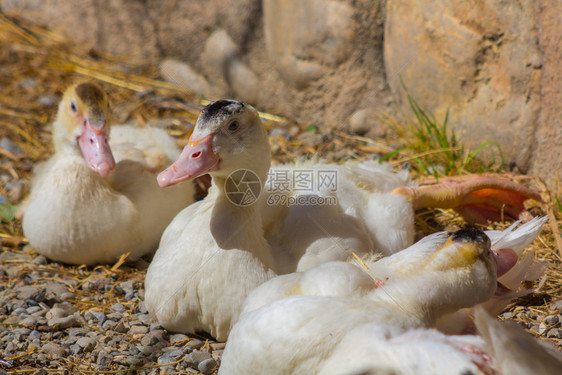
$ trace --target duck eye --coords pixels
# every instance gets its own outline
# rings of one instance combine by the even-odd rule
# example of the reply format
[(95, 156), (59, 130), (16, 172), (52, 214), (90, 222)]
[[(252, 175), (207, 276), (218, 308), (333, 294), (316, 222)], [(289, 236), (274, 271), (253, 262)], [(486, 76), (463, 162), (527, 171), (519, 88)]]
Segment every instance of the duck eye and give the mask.
[(71, 102), (71, 110), (74, 112), (78, 111), (77, 110), (76, 106), (74, 102)]
[(230, 123), (228, 128), (230, 132), (231, 131), (236, 131), (239, 127), (239, 123), (236, 121), (234, 121)]

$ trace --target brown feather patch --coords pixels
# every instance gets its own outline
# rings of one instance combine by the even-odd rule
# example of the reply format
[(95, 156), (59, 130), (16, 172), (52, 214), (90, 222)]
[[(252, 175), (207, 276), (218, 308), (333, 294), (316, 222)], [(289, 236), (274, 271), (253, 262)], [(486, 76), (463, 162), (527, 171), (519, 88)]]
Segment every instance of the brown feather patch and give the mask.
[(75, 90), (77, 95), (86, 105), (91, 106), (98, 105), (105, 100), (106, 96), (103, 90), (98, 86), (90, 82), (85, 82), (77, 85)]

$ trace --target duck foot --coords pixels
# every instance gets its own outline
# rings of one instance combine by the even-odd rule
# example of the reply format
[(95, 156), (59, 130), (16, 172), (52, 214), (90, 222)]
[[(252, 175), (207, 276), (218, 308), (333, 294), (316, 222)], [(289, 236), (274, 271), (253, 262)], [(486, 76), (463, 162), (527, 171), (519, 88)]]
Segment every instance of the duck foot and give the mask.
[(392, 193), (401, 194), (411, 201), (415, 210), (423, 208), (439, 208), (452, 209), (461, 214), (466, 221), (471, 224), (476, 223), (485, 224), (489, 221), (498, 221), (506, 219), (517, 220), (527, 213), (523, 204), (528, 199), (541, 201), (540, 194), (522, 185), (516, 183), (508, 179), (488, 176), (462, 176), (457, 178), (448, 179), (438, 184), (415, 187), (402, 187), (395, 189)]

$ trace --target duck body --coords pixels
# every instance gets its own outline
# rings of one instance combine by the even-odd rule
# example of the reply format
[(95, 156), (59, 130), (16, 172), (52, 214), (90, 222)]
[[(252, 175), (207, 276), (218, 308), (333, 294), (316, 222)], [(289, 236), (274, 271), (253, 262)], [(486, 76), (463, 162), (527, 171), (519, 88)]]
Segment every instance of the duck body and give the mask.
[(410, 315), (394, 305), (374, 303), (365, 299), (334, 297), (308, 296), (299, 295), (285, 298), (243, 315), (233, 329), (225, 350), (219, 371), (220, 375), (257, 374), (271, 373), (280, 374), (319, 374), (326, 375), (359, 374), (372, 369), (387, 369), (396, 374), (495, 374), (495, 363), (483, 341), (477, 336), (456, 337), (448, 336), (429, 328), (428, 321)]
[(425, 270), (418, 272), (414, 271), (381, 287), (374, 287), (361, 297), (348, 297), (313, 295), (294, 295), (268, 303), (252, 311), (243, 313), (239, 321), (233, 328), (225, 349), (220, 374), (266, 373), (287, 374), (317, 374), (348, 334), (366, 324), (373, 324), (376, 328), (375, 342), (396, 337), (412, 329), (431, 328), (438, 318), (463, 307), (473, 306), (493, 296), (497, 281), (495, 263), (489, 247), (491, 243), (482, 232), (470, 230), (455, 233), (439, 246), (429, 253)]
[(388, 333), (389, 329), (382, 325), (371, 322), (356, 327), (346, 333), (345, 337), (337, 344), (332, 354), (321, 367), (318, 374), (325, 375), (358, 374), (385, 370), (393, 374), (411, 374), (460, 375), (464, 374), (485, 375), (491, 375), (498, 374), (496, 360), (486, 352), (490, 351), (479, 336), (472, 335), (456, 336), (448, 336), (434, 329), (413, 329), (396, 334)]
[[(416, 274), (422, 274), (432, 267), (435, 250), (446, 244), (448, 232), (440, 232), (425, 237), (413, 245), (390, 256), (384, 257), (369, 255), (360, 262), (327, 262), (303, 272), (297, 272), (273, 278), (252, 291), (244, 303), (241, 312), (249, 312), (269, 303), (293, 295), (335, 296), (353, 298), (371, 298), (380, 293), (383, 297), (387, 292), (386, 288), (395, 282)], [(534, 260), (534, 254), (531, 252), (519, 258), (523, 251), (539, 234), (546, 221), (545, 217), (534, 219), (517, 227), (518, 222), (503, 231), (489, 231), (483, 232), (490, 238), (492, 254), (495, 260), (498, 279), (507, 290), (486, 302), (488, 310), (495, 312), (508, 304), (511, 299), (534, 291), (537, 289), (521, 289), (520, 284), (526, 280), (530, 281), (538, 279), (544, 274), (545, 268), (542, 262)], [(466, 323), (468, 311), (461, 310), (456, 317), (445, 316), (440, 323), (440, 327), (449, 333), (457, 334), (462, 332), (460, 325)]]
[[(238, 317), (237, 310), (250, 291), (276, 275), (275, 271), (266, 264), (252, 249), (259, 243), (259, 230), (256, 236), (248, 235), (239, 226), (253, 227), (250, 214), (247, 222), (240, 217), (232, 218), (227, 212), (217, 208), (222, 205), (215, 200), (217, 187), (213, 186), (204, 200), (188, 207), (181, 211), (164, 232), (157, 252), (149, 267), (145, 281), (145, 301), (147, 308), (167, 330), (182, 332), (191, 332), (206, 331), (219, 340), (225, 340)], [(170, 283), (177, 279), (180, 283)], [(264, 249), (268, 245), (263, 241)]]
[[(281, 253), (290, 255), (291, 260), (283, 273), (306, 270), (328, 261), (347, 260), (353, 252), (360, 255), (371, 253), (390, 255), (412, 244), (414, 237), (413, 206), (403, 195), (391, 193), (394, 189), (411, 184), (406, 171), (394, 172), (388, 164), (376, 161), (358, 162), (350, 162), (342, 165), (307, 161), (291, 165), (276, 165), (271, 168), (266, 186), (265, 204), (262, 213), (264, 219), (265, 235), (273, 247), (282, 249)], [(292, 185), (289, 190), (278, 191), (284, 186), (276, 180), (275, 175), (290, 176), (291, 181), (304, 174), (310, 178), (302, 187)]]
[[(77, 145), (75, 133), (80, 131), (80, 126), (72, 127), (65, 115), (70, 103), (79, 108), (80, 98), (74, 92), (85, 84), (87, 89), (97, 93), (105, 100), (105, 93), (94, 84), (86, 83), (70, 89), (59, 107), (59, 113), (53, 126), (55, 154), (39, 168), (34, 178), (23, 220), (24, 233), (38, 252), (51, 259), (67, 263), (91, 265), (116, 261), (122, 255), (129, 252), (129, 259), (133, 260), (154, 250), (165, 227), (181, 209), (193, 201), (194, 189), (192, 185), (179, 186), (164, 192), (157, 185), (154, 173), (178, 155), (179, 151), (173, 140), (162, 129), (138, 128), (123, 125), (111, 127), (111, 140), (103, 150), (110, 166), (100, 171), (93, 169), (91, 164), (96, 155), (86, 158)], [(91, 103), (85, 103), (84, 118), (93, 117), (87, 112), (102, 113), (106, 106), (101, 109)], [(106, 137), (100, 142), (108, 142)], [(113, 159), (112, 148), (115, 154)]]

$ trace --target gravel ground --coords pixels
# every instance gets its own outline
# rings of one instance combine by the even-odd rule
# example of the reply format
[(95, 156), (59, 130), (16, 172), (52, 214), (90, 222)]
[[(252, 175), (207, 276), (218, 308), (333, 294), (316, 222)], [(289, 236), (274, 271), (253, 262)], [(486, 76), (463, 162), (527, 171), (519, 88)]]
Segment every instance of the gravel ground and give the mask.
[[(197, 373), (212, 374), (217, 372), (224, 345), (204, 337), (169, 333), (158, 324), (148, 313), (142, 301), (144, 292), (143, 283), (147, 260), (142, 260), (110, 268), (102, 266), (92, 268), (63, 266), (33, 252), (28, 244), (21, 250), (6, 251), (0, 252), (0, 332), (0, 375), (6, 373), (29, 373), (36, 374), (57, 373), (72, 374), (77, 373), (182, 374)], [(519, 305), (500, 315), (503, 319), (514, 320), (537, 336), (548, 338), (550, 342), (560, 347), (562, 315), (562, 300), (550, 302), (547, 313), (532, 308)]]
[(148, 313), (142, 301), (144, 292), (143, 281), (147, 262), (142, 260), (113, 270), (103, 267), (97, 267), (92, 269), (64, 267), (34, 253), (28, 253), (24, 251), (5, 251), (0, 253), (0, 337), (0, 368), (9, 373), (18, 372), (44, 374), (46, 370), (61, 370), (54, 372), (66, 374), (119, 371), (133, 374), (195, 373), (210, 374), (216, 371), (225, 344), (201, 337), (167, 333)]

